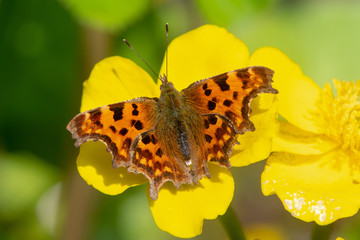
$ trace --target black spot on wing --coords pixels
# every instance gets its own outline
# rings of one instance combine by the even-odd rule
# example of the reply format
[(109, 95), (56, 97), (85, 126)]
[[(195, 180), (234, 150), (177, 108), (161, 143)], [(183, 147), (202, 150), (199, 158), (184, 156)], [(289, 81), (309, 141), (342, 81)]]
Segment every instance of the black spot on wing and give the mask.
[(225, 74), (218, 76), (215, 80), (214, 78), (214, 82), (220, 87), (221, 91), (226, 91), (230, 89), (230, 87), (227, 83), (226, 81), (228, 78), (227, 74)]
[(209, 115), (208, 119), (210, 124), (215, 125), (216, 124), (218, 119), (217, 118), (217, 117), (213, 115)]
[(212, 90), (210, 89), (206, 89), (208, 90), (204, 90), (206, 91), (204, 92), (206, 96), (212, 95), (211, 94)]
[(248, 80), (244, 80), (242, 82), (243, 84), (242, 88), (245, 89), (246, 89), (249, 82)]
[(138, 109), (138, 105), (134, 103), (132, 105), (133, 109), (132, 114), (133, 116), (137, 116), (139, 113), (140, 112), (136, 109)]
[(204, 119), (204, 123), (205, 129), (208, 129), (209, 127), (209, 121), (206, 119)]
[(132, 111), (132, 115), (134, 116), (137, 116), (139, 113), (139, 111), (135, 109)]
[(210, 143), (212, 139), (212, 137), (210, 135), (206, 134), (205, 133), (205, 138), (206, 142)]
[(160, 157), (161, 158), (163, 154), (162, 150), (160, 148), (156, 151), (156, 155)]
[(136, 124), (135, 122), (134, 127), (138, 130), (139, 130), (143, 129), (143, 125), (141, 121), (136, 121)]
[(230, 107), (230, 106), (233, 102), (230, 100), (226, 99), (225, 101), (224, 99), (223, 105), (226, 105), (224, 106)]
[(127, 128), (123, 128), (118, 132), (123, 136), (125, 136), (127, 134), (128, 130)]
[(150, 143), (151, 139), (150, 139), (149, 135), (147, 135), (140, 140), (146, 145), (149, 143)]
[(234, 91), (233, 94), (233, 99), (236, 100), (237, 100), (238, 94), (238, 92)]
[(216, 103), (212, 101), (208, 101), (208, 105), (207, 106), (209, 110), (214, 110), (216, 107)]
[(123, 114), (124, 104), (113, 104), (115, 105), (110, 105), (109, 109), (114, 112), (113, 117), (114, 121), (117, 121), (122, 119), (123, 118)]
[(116, 133), (116, 128), (113, 126), (108, 127), (111, 129), (113, 133)]

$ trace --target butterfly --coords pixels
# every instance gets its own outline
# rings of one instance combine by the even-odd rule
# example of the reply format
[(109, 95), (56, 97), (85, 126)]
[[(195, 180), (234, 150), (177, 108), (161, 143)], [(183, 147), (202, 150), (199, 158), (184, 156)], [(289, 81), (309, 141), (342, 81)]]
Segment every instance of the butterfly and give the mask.
[[(86, 141), (101, 141), (106, 145), (107, 149), (112, 155), (112, 164), (114, 168), (125, 167), (130, 172), (143, 174), (149, 181), (151, 198), (155, 201), (158, 197), (158, 191), (165, 182), (170, 181), (178, 188), (183, 184), (195, 184), (205, 176), (210, 178), (207, 162), (212, 161), (230, 170), (231, 166), (229, 159), (233, 146), (238, 143), (237, 138), (238, 134), (243, 134), (247, 131), (254, 131), (255, 127), (249, 119), (251, 100), (261, 93), (279, 93), (271, 85), (274, 72), (269, 68), (258, 66), (253, 66), (232, 71), (195, 82), (180, 92), (176, 90), (165, 74), (158, 77), (162, 83), (160, 87), (161, 93), (159, 98), (141, 97), (96, 108), (76, 115), (69, 123), (66, 128), (72, 133), (72, 137), (76, 139), (75, 146), (78, 147)], [(147, 63), (132, 47), (124, 38), (124, 41), (156, 75), (155, 71)], [(168, 24), (166, 24), (167, 43), (168, 41)]]
[(125, 167), (130, 172), (143, 174), (149, 181), (150, 195), (153, 200), (157, 200), (159, 188), (167, 181), (171, 181), (178, 188), (183, 184), (195, 184), (205, 176), (210, 178), (208, 167), (208, 161), (216, 162), (220, 165), (229, 169), (231, 165), (229, 159), (233, 146), (238, 143), (237, 138), (238, 134), (243, 134), (247, 131), (254, 131), (255, 127), (249, 119), (251, 100), (261, 93), (279, 93), (271, 84), (274, 72), (268, 68), (260, 66), (253, 66), (228, 72), (195, 82), (180, 92), (175, 89), (172, 83), (168, 81), (166, 75), (161, 76), (160, 97), (156, 98), (141, 97), (96, 108), (76, 115), (69, 123), (67, 127), (76, 141), (75, 146), (78, 147), (86, 141), (102, 141), (107, 147), (107, 151), (112, 154), (112, 164), (114, 168)]

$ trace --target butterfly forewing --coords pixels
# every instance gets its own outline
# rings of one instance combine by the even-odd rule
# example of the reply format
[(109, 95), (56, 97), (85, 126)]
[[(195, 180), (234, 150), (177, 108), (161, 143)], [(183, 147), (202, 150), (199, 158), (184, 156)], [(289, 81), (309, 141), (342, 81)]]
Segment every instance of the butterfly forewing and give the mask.
[(130, 152), (133, 141), (138, 135), (151, 129), (154, 125), (153, 116), (155, 112), (156, 104), (156, 100), (149, 98), (142, 97), (124, 102), (117, 103), (93, 109), (79, 114), (72, 119), (68, 125), (67, 128), (77, 140), (75, 144), (78, 147), (83, 143), (90, 140), (95, 141), (101, 141), (105, 143), (109, 152), (113, 155), (113, 164), (115, 167), (122, 166), (130, 166)]
[(185, 89), (182, 92), (188, 100), (189, 104), (195, 106), (198, 111), (203, 114), (215, 113), (224, 116), (232, 121), (237, 133), (242, 133), (249, 130), (254, 130), (253, 124), (249, 120), (250, 109), (249, 104), (250, 102), (257, 94), (265, 92), (270, 93), (277, 93), (277, 90), (273, 89), (271, 86), (273, 71), (265, 67), (250, 67), (232, 71), (207, 79), (196, 82)]
[(255, 131), (253, 123), (249, 120), (250, 108), (250, 101), (260, 93), (278, 93), (271, 86), (273, 71), (265, 67), (259, 67), (255, 66), (232, 71), (193, 83), (187, 88), (182, 91), (182, 93), (190, 105), (194, 106), (197, 111), (204, 116), (204, 131), (206, 143), (204, 148), (205, 156), (208, 161), (217, 161), (221, 165), (228, 167), (231, 166), (228, 160), (233, 145), (237, 143), (236, 134), (242, 134), (247, 131)]

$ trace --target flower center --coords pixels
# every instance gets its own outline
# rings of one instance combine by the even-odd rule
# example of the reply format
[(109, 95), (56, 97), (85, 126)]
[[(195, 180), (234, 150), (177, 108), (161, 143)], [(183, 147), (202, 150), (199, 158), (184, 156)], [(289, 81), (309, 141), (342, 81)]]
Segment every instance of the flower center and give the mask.
[(319, 112), (316, 114), (319, 121), (319, 125), (325, 135), (332, 139), (334, 141), (338, 143), (342, 151), (347, 154), (354, 163), (360, 168), (360, 89), (360, 79), (355, 84), (354, 82), (340, 81), (334, 78), (333, 83), (337, 93), (335, 97), (329, 83), (325, 85), (318, 103), (319, 105)]

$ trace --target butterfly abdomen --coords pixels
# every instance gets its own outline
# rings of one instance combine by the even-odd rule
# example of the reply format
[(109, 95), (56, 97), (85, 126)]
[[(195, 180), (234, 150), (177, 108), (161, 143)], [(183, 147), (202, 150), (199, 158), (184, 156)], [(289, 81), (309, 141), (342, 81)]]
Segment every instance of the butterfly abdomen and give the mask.
[(174, 128), (177, 141), (178, 145), (179, 145), (180, 151), (183, 156), (183, 159), (186, 161), (190, 160), (191, 156), (191, 152), (188, 135), (185, 124), (179, 119), (178, 118), (175, 122), (175, 124)]

